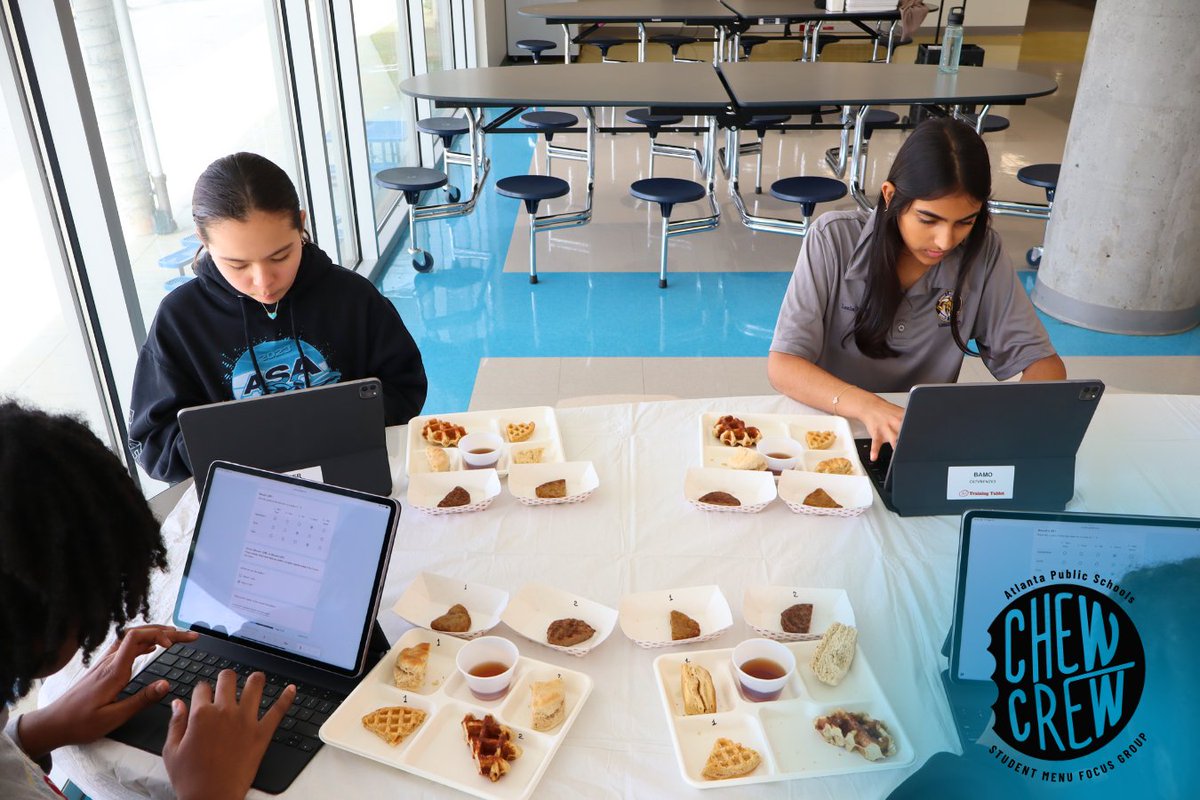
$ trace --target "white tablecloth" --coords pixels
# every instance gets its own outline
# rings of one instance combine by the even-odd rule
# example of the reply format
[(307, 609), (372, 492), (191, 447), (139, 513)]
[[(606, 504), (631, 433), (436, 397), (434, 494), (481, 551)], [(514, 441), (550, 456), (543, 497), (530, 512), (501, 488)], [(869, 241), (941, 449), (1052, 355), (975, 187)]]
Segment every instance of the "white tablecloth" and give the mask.
[[(379, 620), (392, 641), (409, 626), (389, 610), (417, 572), (430, 571), (516, 591), (533, 580), (561, 587), (615, 607), (624, 593), (717, 583), (732, 604), (735, 624), (722, 638), (699, 647), (729, 647), (754, 634), (740, 616), (743, 590), (754, 583), (846, 588), (856, 613), (861, 651), (867, 656), (917, 752), (910, 769), (754, 786), (754, 798), (883, 797), (936, 751), (959, 749), (938, 673), (945, 667), (940, 649), (951, 618), (958, 533), (957, 517), (898, 518), (877, 503), (864, 515), (853, 519), (799, 517), (778, 501), (760, 514), (710, 514), (693, 509), (682, 497), (685, 468), (699, 464), (699, 415), (708, 412), (813, 412), (781, 396), (680, 401), (558, 410), (567, 457), (594, 461), (602, 485), (590, 499), (579, 505), (529, 508), (503, 493), (487, 512), (434, 518), (407, 508), (403, 511)], [(659, 651), (639, 649), (618, 631), (582, 660), (531, 644), (502, 625), (494, 632), (511, 637), (526, 655), (588, 672), (596, 682), (594, 692), (546, 773), (535, 796), (592, 798), (677, 797), (700, 794), (682, 782), (650, 667)], [(1078, 457), (1076, 495), (1068, 510), (1200, 516), (1195, 476), (1200, 474), (1200, 396), (1108, 395), (1101, 402)], [(325, 746), (284, 797), (454, 797), (456, 791)], [(169, 797), (170, 793), (161, 759), (108, 740), (56, 753), (57, 763), (69, 777), (95, 798)], [(155, 619), (168, 622), (197, 507), (195, 493), (189, 490), (163, 527), (171, 552), (172, 574), (158, 576), (152, 604)], [(402, 428), (390, 431), (397, 496), (404, 497)], [(58, 695), (79, 672), (78, 660), (43, 686), (42, 703)], [(752, 792), (722, 791), (723, 798)]]

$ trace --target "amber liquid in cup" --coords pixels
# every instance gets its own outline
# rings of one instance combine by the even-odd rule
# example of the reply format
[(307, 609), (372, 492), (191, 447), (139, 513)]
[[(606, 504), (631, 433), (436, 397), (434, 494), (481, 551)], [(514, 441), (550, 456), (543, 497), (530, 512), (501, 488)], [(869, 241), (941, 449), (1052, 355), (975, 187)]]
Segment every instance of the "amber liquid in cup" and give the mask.
[(789, 459), (795, 457), (789, 453), (777, 452), (772, 453), (767, 453), (768, 457), (776, 459), (784, 460)]
[[(511, 665), (498, 661), (481, 662), (468, 670), (470, 675), (482, 678), (491, 678), (502, 674), (510, 669)], [(473, 695), (480, 700), (489, 701), (501, 698), (509, 692), (510, 684), (494, 692), (480, 692), (467, 685)]]
[[(764, 680), (774, 680), (783, 677), (787, 672), (783, 666), (773, 660), (765, 658), (753, 658), (738, 666), (740, 671), (752, 677)], [(740, 683), (739, 685), (740, 690), (746, 699), (756, 702), (769, 701), (778, 699), (782, 692), (782, 688), (773, 692), (757, 692)]]
[[(498, 459), (497, 455), (496, 459), (487, 464), (475, 465), (463, 460), (463, 465), (467, 470), (480, 469), (487, 469), (493, 467)], [(477, 448), (466, 451), (473, 455), (495, 455), (495, 451), (490, 448)]]

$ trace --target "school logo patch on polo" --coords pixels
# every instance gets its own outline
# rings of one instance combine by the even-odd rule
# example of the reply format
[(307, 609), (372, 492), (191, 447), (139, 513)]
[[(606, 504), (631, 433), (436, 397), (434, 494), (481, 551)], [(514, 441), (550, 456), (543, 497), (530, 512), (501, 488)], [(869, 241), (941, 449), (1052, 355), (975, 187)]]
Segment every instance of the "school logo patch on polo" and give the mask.
[(939, 327), (944, 327), (949, 325), (951, 320), (951, 313), (954, 303), (954, 294), (953, 290), (945, 290), (938, 298), (935, 304), (935, 311), (937, 315)]

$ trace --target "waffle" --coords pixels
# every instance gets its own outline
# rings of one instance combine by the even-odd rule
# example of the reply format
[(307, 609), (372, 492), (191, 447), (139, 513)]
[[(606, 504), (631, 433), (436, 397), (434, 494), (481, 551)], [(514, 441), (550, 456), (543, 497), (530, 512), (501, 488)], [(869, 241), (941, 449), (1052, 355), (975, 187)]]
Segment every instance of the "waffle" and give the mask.
[(434, 418), (427, 421), (422, 429), (422, 436), (427, 442), (445, 447), (452, 447), (457, 445), (460, 440), (467, 432), (463, 427), (450, 422)]
[(423, 724), (427, 716), (425, 711), (406, 706), (381, 707), (362, 717), (362, 724), (368, 730), (374, 733), (390, 745), (396, 746)]
[(895, 754), (897, 750), (894, 740), (882, 722), (873, 719), (863, 712), (849, 712), (839, 709), (829, 715), (817, 718), (814, 722), (814, 727), (821, 735), (826, 742), (853, 752), (857, 752), (869, 761), (875, 761)]
[(472, 714), (468, 714), (461, 720), (465, 738), (470, 748), (480, 774), (495, 782), (510, 771), (510, 762), (519, 758), (523, 751), (513, 740), (513, 733), (511, 729), (497, 722), (490, 713), (480, 720)]
[(536, 426), (534, 421), (520, 423), (510, 423), (506, 425), (506, 432), (509, 442), (515, 443), (526, 441), (533, 435)]
[(818, 473), (833, 474), (850, 475), (854, 474), (852, 462), (845, 458), (837, 457), (824, 460), (818, 463), (814, 471)]
[(730, 415), (726, 415), (719, 418), (714, 425), (712, 432), (714, 437), (727, 446), (735, 447), (739, 446), (750, 447), (757, 443), (761, 438), (761, 433), (757, 427), (747, 427), (744, 421)]
[(836, 434), (831, 431), (807, 431), (805, 434), (805, 442), (808, 448), (812, 450), (827, 450), (833, 445), (836, 440)]
[(702, 776), (707, 780), (719, 780), (737, 778), (747, 775), (755, 770), (762, 761), (758, 752), (741, 744), (723, 737), (717, 739), (702, 771)]

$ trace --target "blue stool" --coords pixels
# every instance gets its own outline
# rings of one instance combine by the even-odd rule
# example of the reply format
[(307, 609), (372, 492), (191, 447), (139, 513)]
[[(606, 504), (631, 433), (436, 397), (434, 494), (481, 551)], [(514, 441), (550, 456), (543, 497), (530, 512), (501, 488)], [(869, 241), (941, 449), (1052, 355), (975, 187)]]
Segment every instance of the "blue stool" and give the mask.
[(649, 155), (649, 178), (654, 176), (654, 160), (656, 153), (656, 139), (663, 126), (679, 125), (683, 119), (682, 115), (672, 114), (652, 114), (648, 108), (635, 108), (625, 112), (625, 119), (632, 123), (644, 126), (648, 133), (650, 142)]
[(186, 247), (177, 251), (171, 253), (158, 259), (158, 264), (160, 268), (177, 270), (180, 276), (185, 275), (185, 267), (191, 265), (196, 256), (196, 247), (190, 248)]
[[(1023, 167), (1017, 173), (1018, 180), (1028, 185), (1044, 188), (1047, 204), (992, 200), (988, 201), (989, 212), (999, 216), (1011, 216), (1048, 221), (1051, 214), (1061, 167), (1059, 163), (1041, 163)], [(1027, 263), (1034, 268), (1039, 267), (1044, 247), (1040, 245), (1029, 249), (1026, 254)]]
[[(670, 238), (715, 229), (719, 220), (715, 201), (710, 193), (701, 184), (688, 180), (673, 178), (648, 178), (634, 182), (630, 189), (632, 195), (637, 198), (658, 204), (662, 215), (662, 233), (660, 259), (659, 288), (667, 288), (667, 272), (668, 242)], [(670, 217), (675, 204), (697, 201), (708, 196), (711, 212), (710, 216), (671, 222)]]
[(547, 175), (522, 175), (503, 178), (497, 181), (496, 188), (499, 194), (524, 201), (525, 207), (530, 217), (529, 250), (530, 284), (538, 283), (536, 264), (536, 233), (540, 230), (548, 230), (560, 226), (552, 224), (539, 224), (547, 221), (554, 223), (554, 216), (538, 218), (536, 212), (541, 201), (561, 197), (569, 193), (570, 185), (563, 179)]
[(556, 43), (552, 41), (540, 39), (524, 39), (516, 41), (516, 46), (531, 53), (534, 64), (539, 64), (541, 55), (544, 51), (555, 49)]
[(203, 246), (203, 243), (197, 234), (193, 233), (185, 237), (181, 240), (181, 247), (188, 249), (195, 250)]
[(554, 134), (558, 131), (574, 127), (578, 124), (579, 120), (575, 115), (569, 113), (557, 111), (532, 111), (524, 114), (520, 117), (522, 124), (529, 128), (542, 134), (546, 141), (546, 175), (551, 174), (551, 159), (556, 157), (571, 160), (583, 160), (578, 155), (584, 151), (573, 148), (552, 145)]
[(698, 41), (695, 37), (678, 34), (661, 34), (651, 38), (652, 42), (667, 45), (671, 50), (673, 62), (690, 63), (699, 63), (698, 59), (679, 58), (679, 51), (682, 46), (694, 44)]
[(409, 254), (412, 255), (412, 263), (415, 270), (423, 273), (431, 270), (434, 262), (432, 255), (418, 247), (417, 230), (416, 221), (432, 214), (422, 215), (418, 204), (420, 192), (442, 187), (447, 184), (448, 178), (445, 173), (432, 169), (416, 167), (400, 167), (381, 171), (375, 175), (375, 182), (382, 187), (402, 192), (409, 206), (410, 238)]
[(580, 41), (579, 43), (593, 46), (600, 50), (602, 63), (625, 63), (616, 59), (610, 59), (608, 55), (609, 49), (618, 45), (625, 43), (624, 39), (612, 37), (591, 37)]
[(755, 35), (739, 36), (737, 40), (737, 45), (742, 51), (745, 61), (750, 59), (753, 48), (759, 45), (764, 44), (768, 41), (767, 37)]
[(168, 293), (190, 281), (196, 277), (193, 275), (179, 275), (181, 276), (172, 277), (164, 283), (164, 291)]
[(964, 114), (958, 117), (961, 121), (969, 125), (977, 131), (980, 135), (1002, 131), (1008, 129), (1011, 123), (1008, 118), (998, 115), (987, 114), (986, 111), (982, 116), (969, 114)]
[[(439, 137), (443, 145), (443, 163), (447, 167), (454, 162), (471, 166), (472, 155), (458, 153), (452, 150), (453, 139), (457, 136), (468, 134), (471, 127), (465, 118), (454, 116), (444, 116), (419, 119), (416, 124), (418, 131)], [(457, 186), (447, 185), (446, 190), (449, 202), (454, 203), (458, 202), (461, 197), (461, 193)]]
[(845, 196), (848, 190), (843, 182), (830, 178), (815, 176), (801, 176), (782, 179), (773, 183), (770, 188), (770, 193), (778, 199), (800, 205), (804, 219), (802, 225), (791, 233), (802, 236), (806, 234), (817, 204), (823, 202), (833, 202)]
[(773, 115), (769, 114), (753, 115), (743, 127), (754, 130), (757, 136), (757, 143), (751, 143), (746, 146), (739, 145), (739, 155), (748, 152), (756, 153), (756, 169), (755, 194), (761, 194), (762, 155), (765, 136), (767, 129), (787, 123), (791, 119), (790, 115), (780, 114)]

